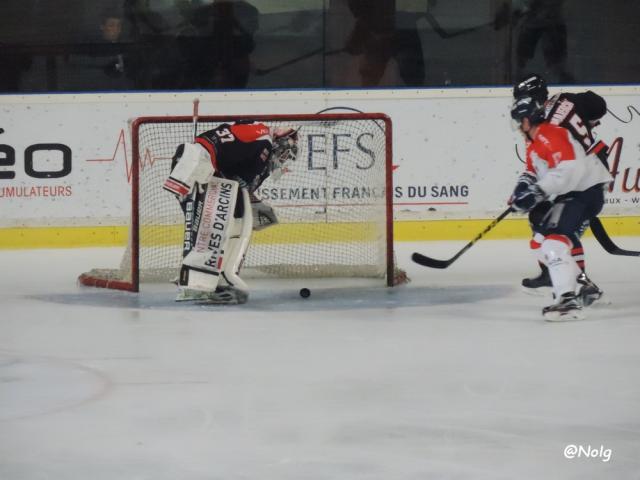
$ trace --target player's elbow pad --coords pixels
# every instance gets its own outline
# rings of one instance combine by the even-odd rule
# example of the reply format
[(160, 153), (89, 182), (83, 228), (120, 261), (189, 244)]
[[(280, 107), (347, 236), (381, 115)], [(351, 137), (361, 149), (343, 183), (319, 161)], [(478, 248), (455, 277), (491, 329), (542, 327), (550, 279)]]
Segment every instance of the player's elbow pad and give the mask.
[(178, 196), (184, 196), (188, 194), (196, 183), (201, 184), (206, 184), (211, 178), (215, 172), (211, 160), (210, 155), (204, 147), (198, 144), (184, 144), (179, 147), (176, 161), (168, 178), (162, 188)]

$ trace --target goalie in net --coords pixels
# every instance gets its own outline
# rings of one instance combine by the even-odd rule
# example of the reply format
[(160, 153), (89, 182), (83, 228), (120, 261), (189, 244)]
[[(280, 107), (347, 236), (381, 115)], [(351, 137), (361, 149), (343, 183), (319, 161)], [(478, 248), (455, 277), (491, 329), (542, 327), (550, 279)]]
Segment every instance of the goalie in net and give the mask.
[(176, 301), (193, 301), (217, 304), (232, 304), (245, 303), (248, 298), (248, 286), (239, 276), (252, 232), (276, 224), (277, 218), (273, 209), (255, 196), (255, 191), (269, 176), (276, 180), (284, 173), (286, 164), (296, 160), (298, 151), (297, 131), (291, 128), (277, 128), (248, 121), (222, 124), (197, 136), (192, 144), (187, 143), (179, 145), (173, 158), (170, 175), (164, 182), (163, 188), (177, 197), (185, 217), (182, 265), (177, 282), (179, 289)]

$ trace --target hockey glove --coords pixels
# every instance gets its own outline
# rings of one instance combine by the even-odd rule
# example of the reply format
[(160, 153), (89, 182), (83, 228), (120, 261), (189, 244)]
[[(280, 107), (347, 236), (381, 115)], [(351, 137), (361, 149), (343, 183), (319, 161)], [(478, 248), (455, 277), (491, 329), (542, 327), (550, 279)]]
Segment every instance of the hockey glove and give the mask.
[(512, 206), (516, 211), (524, 212), (528, 212), (545, 199), (546, 195), (537, 184), (532, 184), (513, 199)]
[(251, 205), (253, 217), (253, 231), (259, 231), (279, 223), (275, 212), (271, 206), (254, 197), (251, 200)]
[(521, 195), (526, 191), (536, 182), (536, 177), (532, 174), (527, 172), (523, 172), (519, 177), (515, 188), (508, 202), (509, 206), (513, 203), (515, 199)]

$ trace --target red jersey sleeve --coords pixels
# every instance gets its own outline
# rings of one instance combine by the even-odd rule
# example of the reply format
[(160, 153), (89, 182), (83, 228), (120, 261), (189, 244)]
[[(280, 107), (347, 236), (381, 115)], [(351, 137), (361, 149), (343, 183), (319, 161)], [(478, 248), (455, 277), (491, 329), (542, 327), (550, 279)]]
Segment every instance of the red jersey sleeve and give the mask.
[(575, 160), (577, 157), (574, 147), (569, 138), (570, 132), (564, 128), (545, 123), (542, 123), (539, 127), (535, 140), (530, 146), (531, 152), (535, 152), (539, 158), (547, 163), (549, 169), (555, 168), (563, 161)]

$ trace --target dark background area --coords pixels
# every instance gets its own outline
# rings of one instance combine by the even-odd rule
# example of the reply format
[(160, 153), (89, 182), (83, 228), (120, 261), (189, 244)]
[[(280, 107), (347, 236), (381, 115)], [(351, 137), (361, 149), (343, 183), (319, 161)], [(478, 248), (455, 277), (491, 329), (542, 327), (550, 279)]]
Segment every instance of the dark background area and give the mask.
[[(640, 2), (624, 0), (420, 0), (290, 0), (107, 0), (98, 2), (86, 0), (3, 0), (0, 9), (0, 93), (122, 91), (155, 91), (305, 88), (387, 88), (510, 85), (524, 74), (534, 72), (545, 75), (551, 84), (640, 84)], [(107, 34), (104, 25), (107, 18), (118, 27)]]

